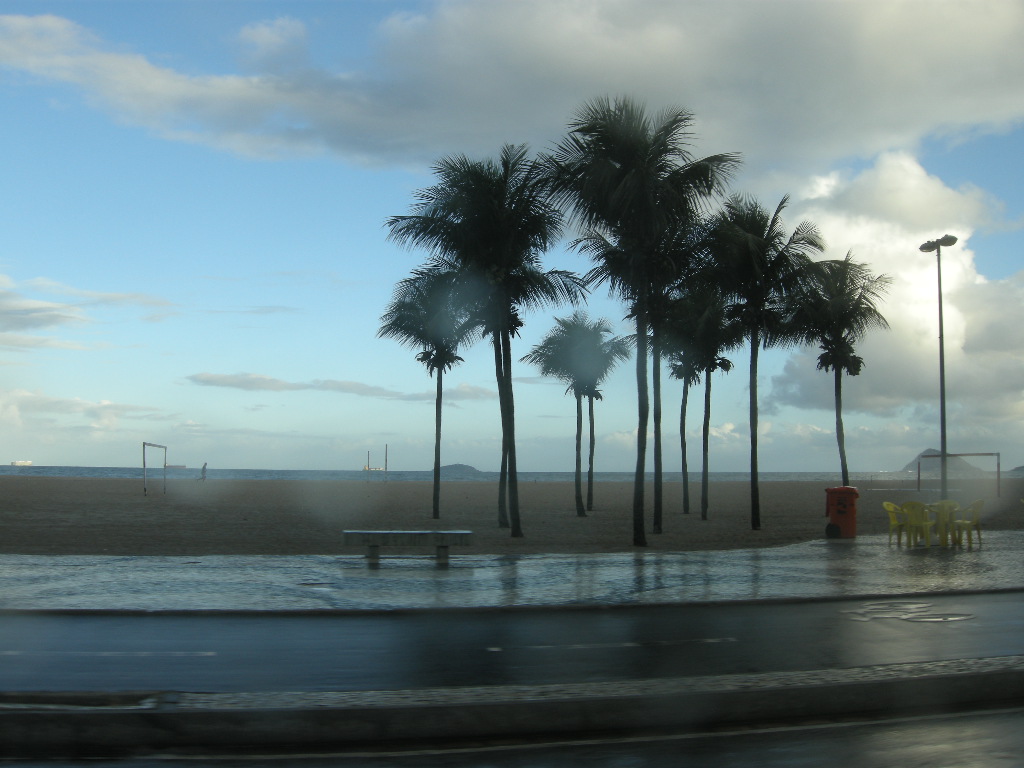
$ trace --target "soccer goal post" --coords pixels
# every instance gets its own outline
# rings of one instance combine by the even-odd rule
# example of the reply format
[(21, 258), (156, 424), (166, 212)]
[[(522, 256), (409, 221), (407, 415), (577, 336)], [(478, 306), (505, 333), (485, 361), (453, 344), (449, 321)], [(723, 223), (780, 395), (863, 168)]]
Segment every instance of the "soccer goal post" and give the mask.
[[(994, 457), (995, 461), (996, 491), (997, 497), (1001, 497), (1001, 452), (987, 452), (983, 453), (945, 453), (946, 458), (959, 457)], [(923, 454), (918, 457), (917, 470), (917, 490), (921, 491), (921, 473), (922, 459), (942, 459), (942, 453), (936, 453), (934, 454)]]
[(142, 447), (142, 460), (144, 487), (144, 495), (148, 495), (147, 476), (147, 457), (146, 448), (162, 449), (163, 453), (163, 460), (162, 464), (163, 474), (163, 493), (166, 494), (167, 464), (167, 447), (163, 445), (147, 442), (143, 442)]

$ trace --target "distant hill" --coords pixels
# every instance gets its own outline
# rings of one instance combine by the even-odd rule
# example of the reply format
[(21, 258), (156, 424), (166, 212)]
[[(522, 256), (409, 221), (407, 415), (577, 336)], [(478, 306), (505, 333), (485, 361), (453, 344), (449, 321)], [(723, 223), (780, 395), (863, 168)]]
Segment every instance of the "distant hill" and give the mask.
[[(957, 456), (948, 456), (947, 461), (947, 473), (959, 477), (979, 477), (987, 474), (984, 470)], [(941, 472), (941, 460), (937, 458), (930, 458), (921, 462), (921, 474), (928, 476), (939, 476)], [(938, 457), (942, 454), (938, 449), (928, 448), (921, 452), (910, 462), (903, 467), (903, 472), (916, 472), (919, 459), (923, 456), (931, 456)]]
[(479, 474), (479, 470), (469, 465), (463, 464), (452, 464), (441, 466), (441, 474), (457, 474), (461, 475), (472, 474)]

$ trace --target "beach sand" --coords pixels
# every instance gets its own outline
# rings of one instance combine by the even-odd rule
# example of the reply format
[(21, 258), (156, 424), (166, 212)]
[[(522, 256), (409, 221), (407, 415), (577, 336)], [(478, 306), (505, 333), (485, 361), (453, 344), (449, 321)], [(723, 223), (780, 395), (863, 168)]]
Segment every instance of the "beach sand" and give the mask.
[[(362, 548), (342, 546), (343, 529), (466, 529), (474, 532), (474, 544), (453, 550), (453, 554), (514, 554), (708, 550), (775, 546), (824, 538), (826, 494), (822, 482), (761, 482), (761, 531), (751, 531), (749, 483), (741, 482), (711, 483), (709, 520), (700, 520), (700, 483), (691, 483), (692, 514), (682, 515), (682, 483), (665, 483), (663, 534), (651, 534), (653, 499), (649, 483), (645, 501), (648, 547), (638, 550), (632, 546), (632, 483), (595, 483), (595, 509), (584, 518), (576, 517), (572, 483), (536, 482), (520, 484), (521, 515), (524, 537), (514, 539), (497, 525), (497, 484), (477, 482), (443, 482), (440, 520), (431, 519), (431, 483), (414, 482), (301, 482), (262, 480), (169, 480), (164, 494), (161, 481), (150, 479), (146, 496), (140, 480), (79, 478), (7, 477), (0, 479), (0, 553), (60, 555), (268, 555), (363, 554)], [(1003, 479), (1001, 496), (996, 497), (995, 481), (953, 481), (950, 496), (964, 504), (980, 497), (986, 500), (983, 529), (1024, 529), (1024, 479)], [(906, 482), (900, 487), (858, 489), (857, 534), (887, 533), (888, 520), (881, 506), (883, 500), (938, 499), (935, 491), (918, 493)]]

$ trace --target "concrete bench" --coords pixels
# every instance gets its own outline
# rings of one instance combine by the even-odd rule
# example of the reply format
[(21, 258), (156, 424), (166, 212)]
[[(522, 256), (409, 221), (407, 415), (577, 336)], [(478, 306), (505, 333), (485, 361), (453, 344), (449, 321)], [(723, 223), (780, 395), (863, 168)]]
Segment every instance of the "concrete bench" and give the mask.
[(381, 546), (436, 546), (436, 562), (441, 565), (448, 564), (450, 546), (467, 546), (471, 544), (472, 531), (463, 530), (431, 531), (397, 531), (345, 530), (343, 534), (345, 545), (363, 545), (367, 547), (367, 558), (370, 564), (379, 563), (379, 551)]

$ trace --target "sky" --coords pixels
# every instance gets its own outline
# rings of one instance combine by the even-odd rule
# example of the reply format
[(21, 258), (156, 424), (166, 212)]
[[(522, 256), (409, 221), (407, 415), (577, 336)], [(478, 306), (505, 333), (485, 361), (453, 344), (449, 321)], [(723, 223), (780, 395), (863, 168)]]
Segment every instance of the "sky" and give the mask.
[[(494, 158), (506, 142), (545, 152), (561, 139), (575, 111), (595, 97), (629, 95), (654, 111), (677, 106), (694, 113), (692, 154), (739, 152), (744, 160), (730, 191), (755, 197), (771, 210), (788, 194), (787, 227), (812, 220), (828, 242), (824, 258), (854, 257), (893, 280), (881, 309), (891, 328), (873, 332), (857, 346), (866, 368), (843, 382), (847, 447), (852, 471), (899, 470), (922, 450), (939, 447), (938, 260), (917, 246), (948, 233), (959, 239), (941, 255), (949, 452), (1000, 453), (1004, 470), (1024, 463), (1024, 273), (1021, 268), (1024, 135), (1024, 3), (1019, 0), (413, 0), (202, 0), (5, 0), (0, 8), (0, 136), (6, 148), (0, 180), (0, 463), (28, 459), (39, 465), (135, 466), (144, 441), (168, 446), (168, 463), (219, 468), (354, 469), (383, 463), (385, 445), (392, 470), (428, 470), (432, 463), (434, 382), (410, 350), (376, 334), (394, 285), (427, 257), (387, 242), (386, 218), (408, 212), (416, 191), (432, 184), (431, 165), (449, 154)], [(816, 370), (816, 347), (772, 350), (760, 356), (760, 469), (838, 472), (832, 375)], [(464, 362), (446, 376), (442, 461), (496, 471), (500, 461), (500, 425), (492, 355), (486, 343), (463, 349)], [(514, 367), (519, 469), (570, 472), (574, 459), (575, 407), (562, 386), (520, 362)], [(711, 471), (743, 471), (749, 467), (747, 349), (731, 353), (734, 370), (713, 377)], [(597, 409), (597, 471), (630, 471), (635, 463), (636, 394), (631, 361), (611, 375)], [(665, 467), (678, 469), (680, 383), (665, 379)], [(530, 313), (513, 353), (523, 357), (571, 306)], [(598, 287), (583, 309), (626, 335), (625, 307)], [(591, 263), (568, 247), (572, 234), (544, 256), (545, 267), (586, 272)], [(699, 467), (701, 397), (693, 397), (689, 414), (690, 468)]]

